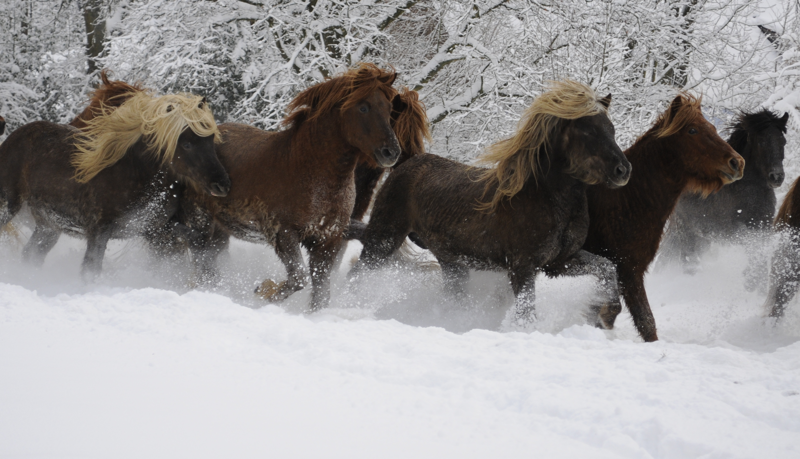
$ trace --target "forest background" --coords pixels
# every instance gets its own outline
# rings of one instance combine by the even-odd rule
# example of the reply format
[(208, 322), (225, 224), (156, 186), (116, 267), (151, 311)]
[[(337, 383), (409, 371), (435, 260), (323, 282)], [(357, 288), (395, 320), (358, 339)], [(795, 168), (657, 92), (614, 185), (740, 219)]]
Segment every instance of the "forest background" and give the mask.
[(162, 93), (186, 91), (208, 96), (218, 121), (239, 121), (267, 129), (278, 129), (287, 104), (299, 91), (362, 60), (393, 66), (399, 73), (399, 82), (419, 91), (433, 126), (431, 152), (470, 163), (486, 145), (511, 134), (521, 113), (550, 80), (569, 78), (589, 84), (602, 94), (613, 93), (611, 112), (620, 145), (625, 148), (644, 132), (680, 88), (704, 95), (704, 115), (721, 129), (741, 110), (764, 108), (791, 113), (785, 189), (800, 172), (800, 0), (488, 0), (482, 1), (430, 0), (424, 1), (382, 0), (5, 0), (0, 3), (0, 114), (7, 119), (10, 129), (40, 119), (66, 123), (85, 106), (88, 92), (97, 84), (99, 69), (111, 69), (114, 78), (141, 83)]

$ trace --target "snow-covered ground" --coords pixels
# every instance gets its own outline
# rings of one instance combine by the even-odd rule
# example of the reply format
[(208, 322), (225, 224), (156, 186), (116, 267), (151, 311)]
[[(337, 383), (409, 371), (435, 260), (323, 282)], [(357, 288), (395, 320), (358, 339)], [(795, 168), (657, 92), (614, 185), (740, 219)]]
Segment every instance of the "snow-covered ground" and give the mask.
[[(320, 314), (301, 315), (309, 294), (303, 291), (280, 306), (264, 305), (250, 292), (259, 280), (283, 277), (283, 270), (269, 248), (234, 241), (224, 265), (224, 279), (218, 291), (191, 291), (186, 265), (157, 266), (148, 261), (140, 242), (113, 243), (107, 254), (105, 275), (94, 285), (84, 285), (77, 274), (85, 243), (63, 236), (40, 271), (20, 264), (19, 248), (7, 240), (0, 244), (0, 457), (5, 458), (452, 458), (566, 457), (571, 458), (800, 458), (800, 303), (792, 303), (785, 321), (775, 327), (762, 318), (763, 293), (744, 291), (741, 274), (746, 258), (742, 249), (718, 247), (706, 259), (702, 272), (691, 278), (670, 267), (649, 275), (647, 286), (662, 341), (645, 345), (637, 338), (627, 312), (620, 316), (617, 330), (608, 333), (582, 324), (581, 309), (592, 293), (591, 278), (538, 280), (539, 323), (531, 330), (511, 331), (503, 323), (512, 298), (503, 274), (473, 273), (468, 304), (455, 304), (442, 297), (436, 270), (388, 270), (363, 280), (358, 290), (349, 291), (342, 270), (334, 280), (333, 306)], [(345, 263), (358, 249), (352, 246)]]

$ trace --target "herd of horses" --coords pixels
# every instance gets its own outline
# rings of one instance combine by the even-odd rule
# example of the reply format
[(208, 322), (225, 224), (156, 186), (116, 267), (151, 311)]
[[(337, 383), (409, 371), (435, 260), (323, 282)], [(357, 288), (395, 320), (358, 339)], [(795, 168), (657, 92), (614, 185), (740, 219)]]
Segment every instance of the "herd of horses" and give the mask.
[[(385, 266), (408, 238), (437, 257), (445, 290), (457, 298), (464, 295), (469, 269), (506, 271), (516, 299), (512, 319), (521, 326), (535, 320), (535, 278), (540, 271), (549, 276), (595, 276), (598, 290), (586, 313), (591, 324), (611, 330), (624, 300), (643, 341), (658, 340), (656, 325), (644, 287), (644, 275), (655, 258), (666, 226), (666, 242), (689, 269), (703, 247), (702, 241), (750, 230), (769, 231), (776, 204), (774, 189), (784, 182), (783, 158), (788, 118), (765, 110), (738, 116), (727, 143), (701, 113), (701, 99), (681, 91), (647, 131), (624, 153), (616, 143), (614, 127), (607, 115), (612, 96), (598, 97), (590, 87), (573, 81), (555, 82), (529, 106), (511, 137), (494, 144), (480, 160), (488, 167), (470, 166), (424, 152), (431, 138), (425, 110), (416, 91), (394, 87), (396, 72), (366, 62), (301, 92), (289, 103), (281, 131), (269, 132), (236, 122), (217, 125), (206, 99), (192, 94), (157, 95), (140, 85), (110, 80), (105, 71), (88, 107), (67, 126), (39, 120), (14, 130), (0, 146), (0, 227), (7, 225), (27, 202), (36, 225), (23, 250), (23, 260), (41, 265), (63, 231), (88, 240), (81, 273), (89, 281), (100, 273), (108, 240), (141, 236), (160, 254), (191, 253), (201, 283), (215, 283), (217, 256), (227, 248), (230, 237), (272, 245), (288, 273), (285, 282), (264, 281), (255, 292), (270, 302), (278, 302), (311, 284), (311, 312), (330, 304), (330, 275), (348, 239), (359, 239), (365, 248), (348, 276), (357, 285), (363, 272)], [(785, 235), (773, 259), (768, 305), (771, 316), (780, 317), (800, 285), (800, 196), (795, 182), (774, 223)], [(307, 268), (300, 247), (308, 250)], [(361, 222), (373, 204), (368, 223)]]

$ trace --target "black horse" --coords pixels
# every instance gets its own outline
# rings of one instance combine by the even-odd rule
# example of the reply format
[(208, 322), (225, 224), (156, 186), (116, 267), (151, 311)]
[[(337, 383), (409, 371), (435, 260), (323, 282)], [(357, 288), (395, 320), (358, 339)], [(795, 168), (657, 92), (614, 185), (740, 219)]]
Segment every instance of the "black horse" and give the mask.
[[(682, 196), (670, 218), (662, 252), (665, 263), (678, 258), (685, 272), (692, 274), (696, 272), (700, 258), (713, 241), (735, 242), (770, 229), (776, 206), (775, 188), (781, 186), (785, 176), (783, 166), (785, 139), (788, 117), (788, 112), (781, 117), (768, 110), (763, 110), (753, 113), (741, 113), (730, 127), (731, 135), (727, 142), (745, 159), (747, 166), (742, 179), (724, 187), (718, 192), (705, 198), (698, 194), (687, 193)], [(748, 286), (752, 287), (757, 278), (747, 275)], [(750, 269), (755, 267), (752, 257)]]
[(614, 129), (606, 114), (611, 96), (599, 101), (589, 87), (573, 82), (561, 82), (535, 100), (512, 138), (494, 145), (486, 160), (499, 163), (496, 169), (476, 169), (438, 156), (425, 154), (411, 158), (392, 173), (377, 196), (371, 219), (362, 238), (364, 248), (360, 259), (349, 275), (354, 277), (364, 270), (381, 267), (411, 232), (436, 256), (441, 267), (446, 291), (458, 296), (463, 294), (469, 268), (507, 271), (516, 297), (515, 321), (525, 323), (534, 319), (534, 278), (547, 264), (577, 271), (601, 258), (585, 252), (576, 255), (583, 243), (589, 226), (586, 192), (588, 184), (603, 184), (614, 187), (625, 185), (630, 177), (631, 166), (614, 140)]
[(0, 146), (0, 227), (11, 221), (24, 202), (28, 203), (36, 224), (33, 235), (22, 251), (24, 260), (40, 265), (63, 231), (89, 240), (81, 271), (85, 278), (91, 279), (101, 272), (104, 253), (109, 239), (136, 236), (164, 226), (177, 211), (180, 197), (171, 189), (177, 184), (185, 182), (214, 196), (225, 196), (230, 188), (230, 179), (215, 154), (215, 139), (220, 135), (204, 99), (197, 96), (165, 96), (156, 98), (141, 93), (119, 108), (95, 118), (85, 132), (70, 126), (41, 121), (30, 123), (16, 130)]

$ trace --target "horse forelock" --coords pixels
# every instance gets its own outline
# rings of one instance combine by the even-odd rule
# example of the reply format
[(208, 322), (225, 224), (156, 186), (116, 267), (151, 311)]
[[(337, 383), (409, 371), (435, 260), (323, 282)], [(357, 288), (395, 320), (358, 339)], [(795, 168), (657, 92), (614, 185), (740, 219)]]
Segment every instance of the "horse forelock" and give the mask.
[(288, 114), (281, 123), (285, 126), (297, 126), (303, 122), (312, 121), (323, 115), (331, 112), (338, 107), (342, 110), (346, 110), (362, 100), (367, 98), (376, 90), (380, 90), (390, 102), (397, 93), (391, 84), (396, 74), (393, 70), (384, 70), (371, 63), (362, 63), (340, 75), (313, 86), (303, 91), (292, 100), (287, 107)]
[(681, 105), (674, 110), (672, 104), (657, 118), (653, 126), (645, 135), (653, 135), (658, 138), (664, 138), (675, 134), (692, 122), (702, 117), (701, 107), (702, 97), (697, 97), (687, 92), (681, 91), (678, 96)]
[(393, 129), (403, 152), (409, 157), (418, 155), (424, 153), (424, 140), (431, 141), (431, 135), (425, 106), (419, 99), (419, 95), (417, 91), (411, 90), (404, 86), (397, 95), (406, 106), (404, 110), (400, 111), (394, 118), (393, 125)]
[(112, 111), (102, 111), (100, 115), (90, 120), (85, 129), (76, 133), (76, 150), (72, 162), (76, 169), (75, 178), (80, 182), (87, 182), (104, 169), (118, 162), (134, 144), (144, 137), (150, 153), (163, 163), (168, 163), (173, 159), (179, 136), (187, 127), (200, 137), (214, 136), (215, 143), (221, 142), (221, 135), (208, 105), (201, 96), (185, 94), (155, 97), (143, 92), (139, 92), (130, 98), (118, 108)]
[(509, 199), (521, 191), (527, 181), (532, 178), (537, 182), (542, 172), (540, 164), (542, 155), (546, 152), (552, 135), (565, 120), (570, 120), (608, 112), (600, 102), (595, 92), (588, 86), (578, 82), (566, 80), (551, 83), (547, 91), (535, 99), (532, 104), (524, 113), (513, 136), (488, 147), (488, 152), (479, 158), (479, 162), (495, 166), (481, 172), (479, 180), (486, 182), (485, 193), (489, 193), (492, 187), (497, 186), (490, 202), (480, 203), (477, 208), (484, 211), (494, 211), (503, 199)]

